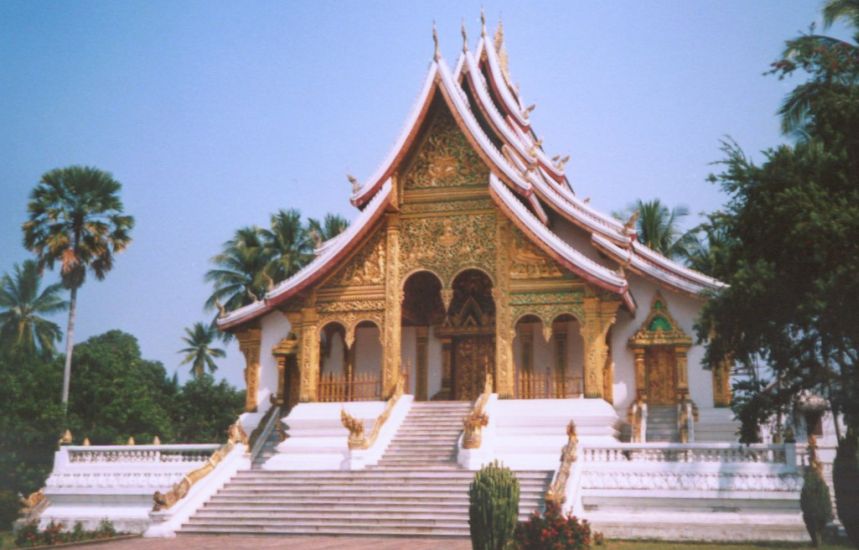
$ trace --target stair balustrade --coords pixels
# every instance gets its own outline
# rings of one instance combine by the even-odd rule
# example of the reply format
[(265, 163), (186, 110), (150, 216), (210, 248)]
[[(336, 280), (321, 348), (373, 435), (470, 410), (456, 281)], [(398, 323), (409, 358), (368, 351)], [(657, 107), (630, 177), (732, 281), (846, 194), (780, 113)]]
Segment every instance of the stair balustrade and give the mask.
[(272, 405), (265, 415), (260, 421), (258, 425), (250, 435), (248, 443), (248, 451), (251, 457), (251, 461), (255, 460), (263, 448), (269, 435), (279, 421), (281, 416), (281, 408), (277, 405)]
[(567, 432), (568, 440), (561, 452), (560, 464), (545, 495), (546, 503), (551, 502), (560, 507), (566, 502), (567, 498), (568, 487), (573, 467), (577, 460), (578, 456), (578, 440), (575, 423), (572, 419), (567, 426)]
[(464, 429), (462, 443), (463, 449), (476, 449), (480, 448), (482, 440), (482, 430), (489, 424), (489, 419), (486, 413), (486, 407), (493, 392), (493, 385), (491, 373), (486, 373), (483, 393), (478, 397), (473, 408), (463, 420)]
[(349, 431), (348, 446), (350, 450), (365, 450), (371, 448), (376, 441), (382, 428), (387, 421), (397, 403), (404, 393), (405, 376), (400, 376), (393, 395), (388, 400), (384, 410), (375, 421), (369, 437), (365, 436), (363, 421), (352, 416), (345, 409), (341, 409), (341, 424)]

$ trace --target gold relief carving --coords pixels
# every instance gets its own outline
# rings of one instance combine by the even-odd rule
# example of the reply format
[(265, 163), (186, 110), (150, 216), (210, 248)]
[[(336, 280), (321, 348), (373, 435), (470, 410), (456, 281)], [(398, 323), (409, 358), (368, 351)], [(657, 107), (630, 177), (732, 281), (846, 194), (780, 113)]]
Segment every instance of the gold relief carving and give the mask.
[(403, 214), (422, 214), (443, 213), (485, 210), (491, 211), (493, 208), (493, 203), (487, 199), (459, 200), (451, 200), (443, 202), (434, 199), (433, 202), (429, 202), (425, 203), (421, 202), (407, 202), (402, 205), (402, 210)]
[(329, 280), (326, 286), (356, 286), (379, 285), (384, 284), (385, 252), (385, 245), (383, 231), (377, 231), (355, 256), (349, 260), (345, 266)]
[(326, 313), (351, 312), (360, 311), (381, 311), (385, 309), (385, 300), (344, 300), (342, 301), (328, 302), (319, 304), (318, 310), (321, 314)]
[(668, 308), (667, 303), (660, 293), (656, 292), (652, 300), (650, 312), (638, 331), (630, 339), (631, 347), (665, 345), (670, 346), (691, 347), (692, 339), (686, 334), (672, 316)]
[(603, 301), (596, 297), (586, 297), (584, 301), (584, 319), (580, 326), (580, 330), (583, 340), (585, 356), (584, 373), (584, 397), (604, 397), (604, 384), (605, 366), (609, 353), (609, 346), (607, 340), (608, 331), (616, 319), (616, 312), (620, 305), (620, 301)]
[(345, 342), (348, 348), (351, 348), (355, 338), (357, 327), (361, 322), (368, 321), (373, 323), (380, 328), (384, 325), (385, 319), (384, 311), (381, 309), (372, 311), (348, 311), (320, 314), (318, 325), (321, 328), (330, 323), (337, 323), (344, 327), (345, 331)]
[(533, 244), (520, 231), (514, 230), (511, 241), (512, 249), (510, 255), (510, 274), (513, 279), (552, 278), (562, 277), (563, 273), (556, 263)]
[(399, 272), (401, 276), (420, 269), (430, 269), (440, 277), (443, 283), (450, 283), (457, 272), (464, 268), (477, 267), (492, 272), (495, 264), (495, 240), (486, 237), (492, 235), (495, 218), (495, 213), (470, 215), (452, 215), (448, 217), (433, 217), (403, 220), (401, 234), (401, 263)]
[(301, 329), (301, 343), (299, 355), (300, 377), (299, 401), (304, 402), (317, 401), (319, 376), (320, 350), (320, 343), (317, 310), (313, 307), (302, 310)]
[(492, 373), (487, 371), (485, 374), (483, 391), (476, 401), (474, 407), (463, 420), (464, 427), (462, 444), (464, 449), (475, 449), (480, 448), (482, 440), (482, 429), (488, 425), (489, 418), (485, 411), (486, 406), (493, 392)]
[(259, 387), (260, 363), (261, 328), (249, 328), (238, 332), (236, 335), (239, 345), (240, 350), (244, 356), (245, 360), (244, 376), (246, 384), (246, 391), (245, 412), (255, 412), (258, 406), (257, 399), (257, 395)]
[(643, 401), (647, 400), (646, 388), (645, 369), (646, 365), (645, 360), (645, 348), (633, 348), (634, 358), (634, 365), (637, 395), (637, 399)]
[(495, 226), (495, 232), (497, 247), (495, 277), (496, 281), (492, 291), (496, 309), (496, 332), (495, 336), (496, 350), (495, 356), (496, 362), (496, 381), (495, 388), (500, 397), (511, 398), (514, 394), (514, 367), (512, 346), (515, 333), (513, 322), (513, 316), (510, 304), (510, 239), (509, 222), (498, 216)]
[(573, 466), (577, 459), (577, 452), (578, 440), (575, 423), (571, 420), (567, 427), (567, 431), (568, 441), (562, 450), (561, 456), (560, 465), (545, 495), (545, 500), (559, 506), (563, 504), (566, 498), (566, 488)]
[(447, 108), (440, 108), (435, 113), (428, 129), (427, 138), (420, 146), (414, 161), (407, 170), (404, 180), (404, 189), (416, 189), (442, 187), (453, 187), (480, 184), (484, 184), (488, 177), (488, 171), (485, 165), (460, 130)]
[(299, 341), (298, 336), (292, 331), (288, 336), (282, 339), (272, 350), (272, 354), (275, 356), (278, 373), (277, 392), (273, 398), (273, 403), (278, 406), (282, 406), (285, 402), (285, 378), (287, 363), (290, 357), (294, 357), (298, 355)]
[(714, 407), (728, 407), (731, 405), (732, 395), (730, 380), (731, 360), (726, 360), (720, 362), (712, 368)]
[(387, 246), (386, 257), (386, 300), (384, 313), (383, 334), (383, 360), (382, 383), (382, 396), (390, 395), (395, 388), (401, 373), (400, 365), (401, 357), (401, 327), (403, 291), (400, 281), (401, 277), (401, 260), (400, 243), (401, 231), (399, 218), (394, 215), (388, 215), (386, 231), (386, 242)]

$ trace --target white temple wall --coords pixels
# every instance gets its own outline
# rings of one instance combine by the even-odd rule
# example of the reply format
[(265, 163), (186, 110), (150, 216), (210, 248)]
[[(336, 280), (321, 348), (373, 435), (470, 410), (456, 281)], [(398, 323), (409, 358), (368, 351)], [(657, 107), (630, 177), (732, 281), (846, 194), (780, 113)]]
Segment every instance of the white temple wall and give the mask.
[(356, 329), (355, 345), (356, 345), (354, 373), (370, 373), (381, 377), (381, 369), (383, 353), (382, 344), (380, 338), (380, 330), (374, 326), (360, 327)]
[[(652, 299), (659, 286), (634, 274), (629, 274), (630, 289), (638, 305), (638, 310), (634, 318), (622, 310), (612, 330), (611, 339), (612, 356), (615, 364), (614, 385), (614, 407), (624, 412), (635, 397), (634, 358), (633, 353), (628, 344), (628, 340), (640, 327), (649, 313)], [(703, 367), (704, 347), (693, 343), (688, 353), (688, 374), (690, 397), (700, 408), (713, 408), (712, 373)], [(662, 288), (661, 293), (667, 303), (669, 311), (685, 333), (695, 341), (694, 325), (704, 301)]]
[(276, 359), (272, 352), (273, 348), (285, 337), (290, 333), (291, 326), (286, 317), (279, 311), (274, 311), (261, 318), (260, 379), (257, 401), (262, 412), (269, 407), (268, 396), (273, 395), (277, 392), (278, 382), (278, 373)]
[(591, 234), (559, 215), (553, 212), (549, 212), (552, 230), (574, 249), (597, 263), (613, 270), (617, 269), (617, 263), (609, 259), (604, 255), (599, 252), (591, 242)]

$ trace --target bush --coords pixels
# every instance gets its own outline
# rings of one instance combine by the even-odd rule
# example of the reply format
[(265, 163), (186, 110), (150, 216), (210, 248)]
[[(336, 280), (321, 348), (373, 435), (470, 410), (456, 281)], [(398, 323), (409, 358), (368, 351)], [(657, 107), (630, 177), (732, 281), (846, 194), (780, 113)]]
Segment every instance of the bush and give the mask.
[(586, 550), (591, 548), (591, 531), (589, 523), (585, 520), (580, 521), (571, 514), (564, 517), (559, 504), (549, 501), (546, 505), (545, 513), (541, 516), (539, 512), (534, 512), (527, 521), (519, 523), (516, 528), (514, 540), (515, 547), (519, 550), (543, 550), (547, 549), (560, 550)]
[(803, 519), (814, 546), (818, 547), (822, 539), (823, 532), (832, 518), (831, 498), (829, 490), (817, 467), (812, 466), (807, 469), (804, 478), (804, 482), (800, 497)]
[(857, 437), (854, 431), (850, 430), (845, 438), (842, 438), (839, 442), (833, 466), (833, 478), (838, 516), (845, 530), (850, 541), (855, 547), (859, 548), (859, 456), (857, 456)]
[(13, 522), (17, 519), (20, 509), (20, 503), (19, 498), (14, 492), (7, 490), (0, 490), (0, 532), (11, 530)]
[(520, 490), (518, 480), (510, 469), (496, 461), (477, 472), (469, 489), (469, 524), (473, 550), (503, 550), (511, 539), (515, 529), (518, 515)]
[(15, 543), (17, 547), (29, 547), (67, 543), (101, 539), (105, 539), (124, 534), (117, 532), (111, 522), (104, 519), (94, 531), (86, 531), (80, 522), (75, 523), (71, 531), (65, 531), (65, 524), (52, 522), (41, 532), (38, 527), (38, 521), (33, 521), (22, 526), (16, 531)]

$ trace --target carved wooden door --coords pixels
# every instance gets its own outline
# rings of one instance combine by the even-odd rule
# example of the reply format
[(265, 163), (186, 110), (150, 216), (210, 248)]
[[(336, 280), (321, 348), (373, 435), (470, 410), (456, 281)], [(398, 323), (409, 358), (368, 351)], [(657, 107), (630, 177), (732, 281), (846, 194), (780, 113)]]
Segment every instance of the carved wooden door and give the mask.
[(455, 339), (453, 374), (453, 399), (470, 401), (475, 399), (483, 392), (486, 368), (494, 372), (494, 338), (485, 336), (466, 336)]
[(647, 396), (649, 404), (656, 405), (672, 405), (676, 403), (676, 358), (673, 348), (667, 347), (652, 347), (647, 350), (646, 355)]

